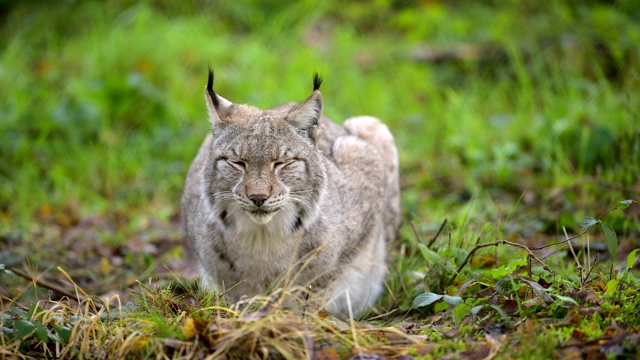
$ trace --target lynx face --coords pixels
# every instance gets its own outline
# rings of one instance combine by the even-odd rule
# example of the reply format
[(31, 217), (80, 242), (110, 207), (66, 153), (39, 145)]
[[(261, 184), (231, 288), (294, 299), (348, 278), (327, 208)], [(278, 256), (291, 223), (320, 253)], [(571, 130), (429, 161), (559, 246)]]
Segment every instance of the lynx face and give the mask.
[(299, 134), (281, 115), (263, 113), (252, 119), (241, 119), (240, 123), (231, 123), (216, 127), (213, 131), (212, 156), (206, 176), (207, 198), (224, 226), (232, 227), (240, 225), (232, 221), (237, 217), (237, 221), (247, 217), (256, 224), (264, 225), (273, 220), (276, 214), (286, 230), (293, 231), (315, 213), (313, 204), (318, 201), (324, 180), (323, 174), (314, 164), (319, 162), (314, 151), (313, 143)]
[[(276, 109), (264, 111), (250, 106), (233, 104), (215, 94), (208, 94), (209, 111), (213, 124), (211, 153), (205, 174), (206, 199), (221, 225), (240, 231), (249, 228), (246, 220), (258, 225), (269, 225), (270, 230), (278, 230), (283, 236), (313, 221), (317, 213), (318, 204), (325, 182), (324, 168), (315, 147), (315, 125), (322, 109), (322, 100), (319, 92), (315, 92), (307, 101), (297, 106), (286, 106)], [(218, 106), (210, 99), (217, 99)]]

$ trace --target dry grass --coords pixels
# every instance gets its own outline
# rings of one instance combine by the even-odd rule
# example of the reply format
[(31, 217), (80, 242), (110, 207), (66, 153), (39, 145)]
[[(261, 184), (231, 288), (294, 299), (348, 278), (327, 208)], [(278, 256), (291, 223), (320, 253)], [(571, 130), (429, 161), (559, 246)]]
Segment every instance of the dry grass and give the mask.
[[(0, 337), (0, 355), (25, 359), (35, 356), (54, 358), (215, 358), (223, 357), (231, 359), (266, 358), (296, 359), (323, 356), (334, 358), (371, 353), (390, 356), (406, 354), (415, 345), (421, 343), (421, 337), (411, 336), (398, 327), (375, 326), (351, 319), (341, 320), (317, 309), (303, 288), (290, 292), (279, 289), (269, 296), (254, 297), (228, 307), (218, 295), (188, 290), (182, 283), (173, 283), (163, 288), (141, 285), (134, 305), (122, 306), (117, 295), (96, 304), (90, 297), (79, 303), (69, 299), (41, 302), (33, 309), (9, 314), (3, 318), (3, 327), (17, 331), (19, 321), (37, 324), (31, 332), (14, 338), (7, 333)], [(47, 337), (37, 333), (40, 324), (46, 329)], [(293, 305), (285, 307), (284, 303)]]

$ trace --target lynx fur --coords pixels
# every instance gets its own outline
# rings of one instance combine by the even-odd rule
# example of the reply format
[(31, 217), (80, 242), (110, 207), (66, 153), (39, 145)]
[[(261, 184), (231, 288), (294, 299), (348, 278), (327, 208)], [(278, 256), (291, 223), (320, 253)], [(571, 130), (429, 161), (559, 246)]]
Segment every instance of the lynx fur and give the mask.
[(244, 296), (260, 295), (273, 287), (299, 286), (310, 289), (321, 296), (324, 306), (333, 313), (358, 313), (375, 303), (383, 288), (387, 247), (396, 235), (400, 219), (399, 204), (398, 155), (392, 134), (378, 119), (366, 116), (350, 118), (341, 127), (323, 115), (323, 98), (319, 90), (322, 80), (314, 74), (314, 91), (304, 102), (287, 104), (268, 110), (232, 103), (214, 92), (212, 70), (204, 94), (212, 127), (189, 170), (182, 200), (182, 218), (187, 248), (199, 269), (204, 285), (220, 291), (231, 289), (226, 295), (228, 301), (235, 302)]

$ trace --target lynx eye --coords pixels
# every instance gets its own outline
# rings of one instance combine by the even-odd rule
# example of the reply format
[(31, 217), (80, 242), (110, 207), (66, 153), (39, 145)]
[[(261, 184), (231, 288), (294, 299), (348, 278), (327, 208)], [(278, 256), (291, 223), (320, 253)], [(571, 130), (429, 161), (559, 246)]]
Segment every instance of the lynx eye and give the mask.
[(296, 161), (295, 159), (291, 159), (289, 160), (277, 161), (273, 163), (273, 168), (277, 170), (278, 169), (280, 169), (292, 164)]
[(242, 161), (235, 161), (227, 160), (227, 164), (228, 163), (234, 167), (239, 169), (243, 169), (246, 167), (246, 163)]

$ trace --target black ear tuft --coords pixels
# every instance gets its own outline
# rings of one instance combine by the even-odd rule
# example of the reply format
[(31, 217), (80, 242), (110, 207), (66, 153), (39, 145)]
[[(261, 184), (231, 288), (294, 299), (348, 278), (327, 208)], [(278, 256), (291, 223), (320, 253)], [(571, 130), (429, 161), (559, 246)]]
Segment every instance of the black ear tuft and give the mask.
[(315, 72), (313, 76), (313, 81), (314, 91), (319, 89), (323, 81), (322, 77), (316, 72)]
[(213, 89), (214, 79), (214, 73), (210, 65), (209, 67), (208, 76), (207, 87), (206, 87), (208, 95), (212, 102), (214, 106), (214, 107), (218, 108), (219, 106), (219, 101), (217, 96)]

